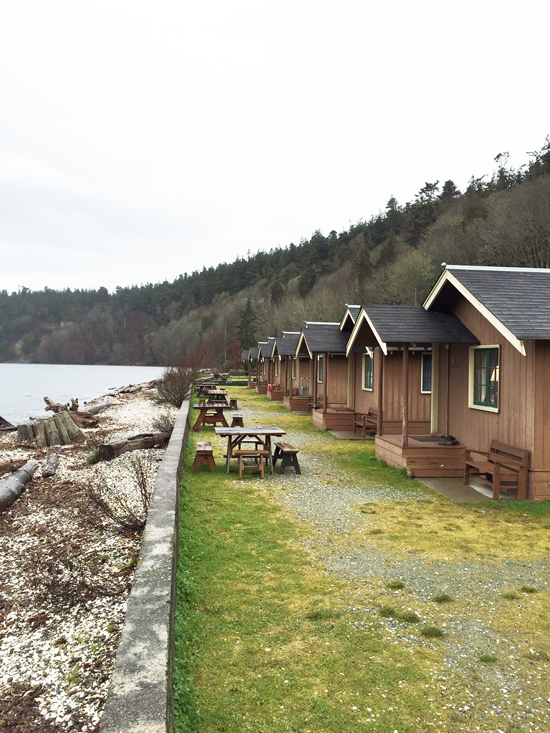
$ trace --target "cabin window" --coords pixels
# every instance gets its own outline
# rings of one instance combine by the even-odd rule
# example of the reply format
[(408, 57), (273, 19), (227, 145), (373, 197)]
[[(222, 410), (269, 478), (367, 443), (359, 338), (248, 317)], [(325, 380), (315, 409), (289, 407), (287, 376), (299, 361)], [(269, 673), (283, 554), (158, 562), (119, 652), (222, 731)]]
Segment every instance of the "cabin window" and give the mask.
[(296, 362), (297, 362), (296, 358), (293, 358), (292, 361), (292, 378), (293, 380), (296, 379)]
[(317, 381), (322, 384), (323, 380), (324, 360), (324, 356), (322, 355), (318, 355), (317, 370)]
[(470, 352), (470, 407), (492, 411), (499, 409), (499, 346), (483, 346), (481, 347), (471, 347)]
[(421, 388), (421, 393), (431, 393), (432, 389), (432, 353), (422, 353), (422, 365)]
[(373, 387), (373, 360), (371, 354), (365, 353), (362, 359), (362, 389), (372, 391)]
[(279, 375), (279, 362), (277, 358), (275, 361), (275, 366), (274, 373), (277, 378)]

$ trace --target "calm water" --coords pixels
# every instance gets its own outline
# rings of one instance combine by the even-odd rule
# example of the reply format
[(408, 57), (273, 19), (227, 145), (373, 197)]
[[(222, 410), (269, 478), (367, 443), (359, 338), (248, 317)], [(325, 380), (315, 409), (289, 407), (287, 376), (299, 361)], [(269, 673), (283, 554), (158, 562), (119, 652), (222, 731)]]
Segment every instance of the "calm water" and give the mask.
[(82, 410), (84, 401), (100, 395), (106, 394), (109, 390), (158, 378), (164, 372), (161, 367), (106, 366), (68, 365), (13, 364), (0, 364), (0, 416), (15, 424), (23, 421), (32, 415), (47, 415), (43, 398), (48, 395), (54, 402), (67, 403), (72, 398), (78, 398)]

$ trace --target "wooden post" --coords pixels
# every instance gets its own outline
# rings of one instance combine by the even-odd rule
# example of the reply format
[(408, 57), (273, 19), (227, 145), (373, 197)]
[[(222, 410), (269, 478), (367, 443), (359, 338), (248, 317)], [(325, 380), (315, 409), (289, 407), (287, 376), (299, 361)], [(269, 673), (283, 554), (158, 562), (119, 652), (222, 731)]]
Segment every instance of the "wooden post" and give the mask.
[(317, 403), (318, 387), (318, 383), (317, 379), (318, 375), (318, 356), (316, 353), (310, 361), (310, 372), (313, 376), (313, 405), (315, 406)]
[(378, 372), (379, 370), (377, 389), (377, 400), (378, 404), (377, 407), (378, 411), (377, 424), (377, 435), (381, 436), (383, 432), (383, 401), (384, 393), (383, 386), (384, 370), (385, 356), (381, 348), (378, 353), (379, 354), (378, 363)]
[(402, 414), (403, 418), (402, 425), (402, 448), (408, 447), (408, 404), (409, 382), (408, 363), (409, 365), (409, 355), (408, 344), (404, 343), (403, 346), (403, 361), (402, 384)]
[(323, 359), (323, 372), (324, 392), (323, 409), (323, 413), (327, 412), (328, 388), (328, 358), (329, 354), (325, 351)]

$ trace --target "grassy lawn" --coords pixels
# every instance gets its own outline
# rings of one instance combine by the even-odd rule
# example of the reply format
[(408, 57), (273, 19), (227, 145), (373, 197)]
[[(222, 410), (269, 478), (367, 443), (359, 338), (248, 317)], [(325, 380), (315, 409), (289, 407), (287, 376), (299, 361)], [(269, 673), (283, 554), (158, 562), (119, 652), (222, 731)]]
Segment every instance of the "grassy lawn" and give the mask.
[[(457, 505), (373, 459), (373, 442), (338, 440), (313, 428), (309, 417), (298, 416), (244, 388), (230, 388), (244, 408), (245, 424), (275, 425), (288, 431), (288, 440), (300, 448), (301, 477), (292, 470), (262, 480), (252, 471), (239, 480), (234, 463), (230, 474), (225, 473), (225, 443), (208, 427), (191, 435), (181, 498), (175, 686), (176, 732), (253, 731), (260, 733), (312, 732), (506, 731), (550, 731), (548, 667), (550, 656), (547, 580), (550, 543), (550, 505), (521, 502), (491, 502)], [(213, 441), (217, 472), (191, 474), (196, 439)]]

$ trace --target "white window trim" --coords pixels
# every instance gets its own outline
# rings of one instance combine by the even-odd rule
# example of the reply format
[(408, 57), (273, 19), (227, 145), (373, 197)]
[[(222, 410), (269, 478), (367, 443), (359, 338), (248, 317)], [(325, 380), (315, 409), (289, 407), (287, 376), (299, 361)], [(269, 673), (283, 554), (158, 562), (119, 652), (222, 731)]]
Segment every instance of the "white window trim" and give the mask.
[[(323, 384), (324, 375), (324, 371), (325, 367), (324, 362), (324, 355), (318, 353), (317, 358), (317, 383)], [(320, 372), (319, 365), (322, 364), (322, 377), (320, 380), (319, 376)]]
[(277, 357), (275, 360), (275, 363), (274, 376), (278, 377), (279, 375), (279, 361)]
[[(422, 352), (421, 359), (420, 387), (421, 394), (432, 394), (433, 384), (433, 367), (434, 361), (432, 352)], [(423, 387), (424, 379), (423, 381), (424, 369), (424, 357), (428, 354), (431, 358), (432, 374), (431, 372), (432, 380), (432, 389), (428, 390), (424, 390)]]
[[(469, 374), (468, 397), (468, 407), (472, 409), (479, 410), (496, 414), (500, 413), (501, 395), (501, 348), (500, 344), (481, 344), (483, 345), (469, 347)], [(498, 349), (498, 355), (499, 379), (498, 404), (496, 407), (490, 407), (488, 406), (475, 404), (473, 399), (474, 391), (474, 355), (475, 351), (481, 349)]]
[(292, 366), (291, 377), (294, 381), (295, 380), (297, 376), (297, 360), (295, 356), (292, 360)]
[[(374, 362), (372, 353), (367, 353), (362, 354), (362, 390), (365, 391), (372, 392), (374, 384)], [(366, 362), (366, 358), (368, 355), (371, 359), (371, 364), (372, 382), (373, 386), (369, 388), (364, 386), (365, 384)]]

